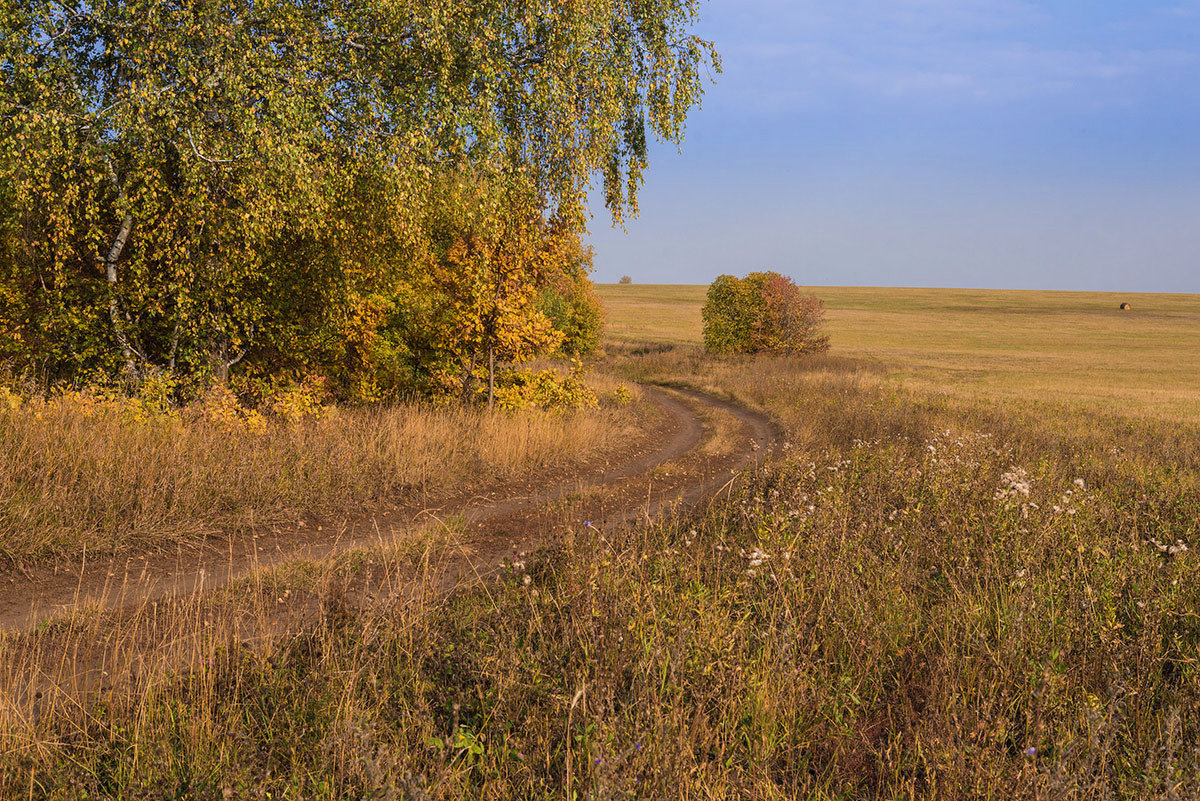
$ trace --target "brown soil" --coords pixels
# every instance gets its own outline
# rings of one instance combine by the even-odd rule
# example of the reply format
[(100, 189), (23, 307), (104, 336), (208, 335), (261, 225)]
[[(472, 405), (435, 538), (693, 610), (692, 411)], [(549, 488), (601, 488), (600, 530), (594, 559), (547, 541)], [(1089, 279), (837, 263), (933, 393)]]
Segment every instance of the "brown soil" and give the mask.
[[(776, 439), (776, 427), (762, 414), (694, 390), (645, 387), (645, 396), (664, 412), (654, 430), (603, 465), (586, 465), (545, 474), (524, 485), (497, 486), (487, 494), (455, 497), (436, 508), (403, 507), (339, 521), (301, 521), (296, 527), (257, 532), (222, 542), (215, 538), (172, 554), (145, 553), (59, 563), (0, 574), (0, 586), (9, 585), (0, 596), (0, 630), (28, 630), (42, 622), (84, 605), (110, 611), (215, 589), (260, 569), (275, 567), (292, 560), (321, 560), (352, 550), (402, 544), (443, 526), (453, 530), (452, 544), (443, 553), (445, 583), (450, 586), (492, 573), (505, 561), (545, 545), (563, 528), (597, 532), (640, 518), (651, 518), (676, 504), (692, 505), (728, 484), (731, 474), (754, 462)], [(700, 446), (721, 442), (720, 449)]]

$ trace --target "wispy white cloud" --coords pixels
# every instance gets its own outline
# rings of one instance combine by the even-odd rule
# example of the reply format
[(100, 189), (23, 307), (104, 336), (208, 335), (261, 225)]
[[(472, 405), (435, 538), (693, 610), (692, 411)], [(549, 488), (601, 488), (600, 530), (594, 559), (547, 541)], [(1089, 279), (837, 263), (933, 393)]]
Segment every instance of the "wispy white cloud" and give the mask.
[[(778, 111), (784, 96), (803, 106), (848, 92), (888, 99), (928, 100), (932, 102), (1011, 102), (1057, 95), (1078, 95), (1092, 107), (1127, 106), (1141, 84), (1172, 80), (1196, 71), (1200, 61), (1200, 42), (1194, 48), (1133, 46), (1113, 36), (1088, 38), (1024, 0), (846, 0), (836, 3), (796, 0), (736, 0), (742, 19), (753, 19), (746, 36), (725, 49), (730, 81), (737, 83), (739, 95), (753, 105)], [(1200, 0), (1170, 6), (1178, 15), (1200, 10)], [(1156, 16), (1154, 7), (1145, 9), (1141, 22)], [(722, 16), (733, 22), (732, 9), (727, 8)], [(779, 82), (787, 83), (787, 92), (778, 92)]]

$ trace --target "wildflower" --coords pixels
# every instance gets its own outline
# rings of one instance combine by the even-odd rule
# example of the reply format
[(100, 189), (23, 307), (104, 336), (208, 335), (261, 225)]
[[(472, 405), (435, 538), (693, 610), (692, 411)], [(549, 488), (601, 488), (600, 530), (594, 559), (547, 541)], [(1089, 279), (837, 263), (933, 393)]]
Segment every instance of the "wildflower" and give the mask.
[(1164, 543), (1155, 538), (1151, 538), (1145, 542), (1154, 547), (1161, 553), (1168, 556), (1174, 556), (1189, 551), (1188, 545), (1178, 538), (1174, 544)]
[(1086, 485), (1084, 479), (1080, 478), (1076, 478), (1073, 482), (1075, 486), (1081, 490), (1086, 490)]
[(1024, 750), (1025, 756), (1032, 758), (1036, 756), (1037, 752), (1037, 748), (1031, 746)]
[(756, 547), (748, 556), (750, 568), (758, 567), (771, 558), (769, 554)]
[(531, 579), (530, 575), (526, 574), (523, 578), (523, 585), (528, 586), (530, 585), (532, 580)]
[(1001, 486), (996, 492), (994, 498), (998, 501), (1017, 497), (1018, 495), (1028, 497), (1030, 493), (1031, 484), (1026, 471), (1022, 468), (1014, 466), (1001, 476)]

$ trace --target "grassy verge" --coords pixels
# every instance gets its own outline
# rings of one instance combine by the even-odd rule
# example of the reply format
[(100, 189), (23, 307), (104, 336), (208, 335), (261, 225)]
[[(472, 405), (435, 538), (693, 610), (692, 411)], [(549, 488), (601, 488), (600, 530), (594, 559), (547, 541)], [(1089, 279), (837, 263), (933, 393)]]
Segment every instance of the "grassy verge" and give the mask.
[(376, 408), (310, 407), (290, 416), (265, 417), (239, 408), (227, 395), (181, 409), (155, 409), (138, 402), (75, 392), (46, 399), (0, 395), (0, 554), (12, 560), (162, 547), (217, 532), (234, 533), (308, 517), (349, 513), (407, 503), (434, 503), (464, 491), (497, 485), (549, 469), (581, 464), (640, 437), (641, 410), (622, 408), (613, 399), (616, 382), (596, 377), (602, 407), (565, 414), (484, 412), (469, 409), (405, 405)]
[[(352, 574), (331, 575), (313, 591), (314, 618), (294, 635), (249, 647), (225, 620), (194, 607), (179, 614), (197, 643), (186, 665), (140, 672), (101, 691), (83, 715), (62, 695), (7, 692), (0, 715), (1, 794), (24, 797), (367, 798), (1182, 798), (1200, 797), (1200, 564), (1193, 549), (1200, 514), (1200, 468), (1196, 431), (1180, 424), (1077, 418), (1052, 408), (981, 405), (903, 392), (849, 360), (732, 362), (676, 351), (622, 357), (628, 374), (690, 380), (729, 392), (776, 413), (788, 434), (787, 447), (729, 498), (687, 516), (621, 531), (582, 530), (493, 583), (442, 598), (419, 579), (392, 600), (354, 601)], [(62, 631), (4, 643), (4, 664)], [(237, 613), (242, 623), (276, 614), (269, 604)], [(282, 578), (258, 594), (275, 599), (288, 591)]]

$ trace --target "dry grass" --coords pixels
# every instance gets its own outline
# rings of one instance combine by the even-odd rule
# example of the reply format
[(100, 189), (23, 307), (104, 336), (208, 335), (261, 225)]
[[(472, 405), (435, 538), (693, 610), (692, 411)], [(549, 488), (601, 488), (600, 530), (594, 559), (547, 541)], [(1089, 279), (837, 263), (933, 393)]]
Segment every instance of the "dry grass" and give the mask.
[[(181, 410), (155, 411), (138, 403), (75, 392), (48, 400), (30, 399), (19, 405), (0, 399), (0, 553), (13, 560), (76, 552), (99, 553), (159, 547), (217, 532), (232, 533), (296, 518), (351, 513), (383, 504), (433, 503), (472, 489), (494, 486), (553, 468), (579, 464), (640, 437), (639, 416), (608, 401), (598, 409), (567, 414), (495, 413), (414, 405), (359, 409), (325, 408), (296, 420), (264, 419), (218, 401)], [(602, 398), (612, 396), (611, 378), (596, 382)]]
[[(54, 798), (260, 798), (846, 798), (1200, 799), (1200, 562), (1194, 550), (1159, 550), (1200, 537), (1200, 436), (1185, 424), (1076, 417), (1035, 405), (1017, 409), (900, 391), (877, 370), (846, 359), (721, 361), (678, 350), (614, 356), (626, 374), (710, 385), (777, 413), (789, 445), (727, 500), (662, 525), (567, 533), (560, 546), (506, 572), (504, 579), (441, 597), (421, 555), (368, 557), (251, 580), (221, 599), (185, 602), (172, 611), (146, 608), (102, 624), (86, 616), (0, 645), (0, 663), (11, 665), (0, 711), (0, 794)], [(67, 692), (38, 690), (28, 678), (57, 656), (69, 671), (75, 649), (137, 640), (84, 708)], [(356, 595), (356, 576), (367, 568), (394, 577), (393, 593)], [(308, 613), (288, 637), (269, 636), (283, 609)]]
[(948, 391), (897, 381), (892, 362), (836, 354), (812, 359), (711, 359), (693, 347), (612, 347), (609, 366), (625, 376), (701, 386), (766, 410), (781, 423), (787, 445), (711, 506), (651, 526), (562, 532), (556, 546), (510, 567), (499, 580), (440, 594), (436, 545), (258, 575), (218, 595), (96, 616), (85, 610), (36, 632), (0, 640), (0, 798), (381, 798), (914, 799), (1200, 799), (1200, 431), (1190, 417), (1152, 405), (1133, 415), (1115, 401), (1081, 416), (1065, 396)]

